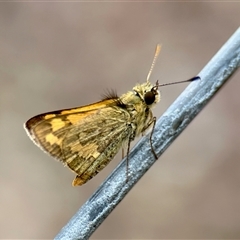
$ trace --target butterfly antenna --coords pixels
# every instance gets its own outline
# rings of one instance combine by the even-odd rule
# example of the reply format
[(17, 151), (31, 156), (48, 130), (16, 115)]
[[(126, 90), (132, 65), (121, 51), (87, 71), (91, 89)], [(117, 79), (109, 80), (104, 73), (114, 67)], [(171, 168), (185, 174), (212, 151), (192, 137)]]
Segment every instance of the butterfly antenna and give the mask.
[(158, 84), (158, 81), (156, 85), (159, 87), (167, 86), (170, 85), (182, 83), (195, 81), (196, 80), (200, 80), (202, 79), (198, 76), (196, 76), (187, 80), (174, 82), (161, 84)]
[(149, 82), (149, 79), (153, 70), (155, 64), (161, 49), (161, 45), (159, 44), (158, 43), (155, 51), (155, 53), (152, 64), (151, 65), (149, 72), (147, 76), (147, 82)]

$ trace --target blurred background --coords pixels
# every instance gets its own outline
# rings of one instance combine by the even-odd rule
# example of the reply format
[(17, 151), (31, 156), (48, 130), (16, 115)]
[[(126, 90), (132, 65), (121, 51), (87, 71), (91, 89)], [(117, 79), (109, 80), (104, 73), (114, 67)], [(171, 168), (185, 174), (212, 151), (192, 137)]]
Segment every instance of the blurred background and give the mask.
[[(30, 141), (23, 128), (23, 123), (34, 115), (49, 111), (85, 105), (99, 100), (106, 89), (116, 89), (120, 95), (131, 89), (136, 84), (145, 81), (157, 43), (162, 43), (162, 51), (151, 77), (152, 83), (159, 79), (161, 83), (183, 80), (198, 74), (204, 66), (238, 28), (240, 20), (240, 3), (220, 2), (188, 2), (182, 3), (174, 2), (149, 3), (125, 2), (58, 2), (4, 2), (0, 2), (0, 207), (0, 238), (42, 239), (53, 238), (117, 165), (121, 159), (121, 153), (99, 174), (84, 186), (75, 188), (70, 185), (75, 174), (41, 151)], [(239, 73), (238, 71), (217, 95), (153, 166), (92, 236), (92, 239), (100, 239), (221, 238), (240, 238), (240, 148), (240, 120)], [(161, 89), (162, 100), (153, 111), (158, 118), (162, 114), (184, 89), (187, 85), (182, 84)]]

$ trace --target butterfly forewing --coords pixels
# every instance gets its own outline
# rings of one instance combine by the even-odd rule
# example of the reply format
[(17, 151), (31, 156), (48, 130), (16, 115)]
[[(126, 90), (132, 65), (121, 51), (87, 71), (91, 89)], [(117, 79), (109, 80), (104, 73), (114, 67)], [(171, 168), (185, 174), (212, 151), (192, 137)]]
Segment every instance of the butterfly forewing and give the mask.
[(25, 124), (25, 128), (29, 136), (40, 148), (59, 160), (64, 161), (61, 150), (62, 146), (62, 141), (65, 135), (73, 126), (79, 122), (84, 118), (98, 110), (107, 106), (114, 105), (116, 100), (112, 99), (111, 100), (107, 100), (85, 106), (76, 108), (62, 110), (58, 111), (50, 112), (38, 115), (28, 120)]
[(130, 116), (128, 112), (122, 108), (116, 107), (117, 104), (112, 101), (106, 100), (106, 104), (100, 104), (97, 108), (97, 104), (94, 104), (92, 110), (87, 109), (91, 105), (84, 107), (86, 112), (82, 109), (64, 110), (60, 112), (53, 112), (46, 114), (37, 116), (31, 119), (26, 123), (26, 127), (31, 137), (39, 147), (40, 147), (46, 152), (66, 164), (78, 175), (72, 185), (81, 185), (97, 174), (100, 170), (104, 168), (117, 152), (122, 145), (123, 141), (128, 139), (132, 131), (131, 126), (127, 124), (130, 120)]

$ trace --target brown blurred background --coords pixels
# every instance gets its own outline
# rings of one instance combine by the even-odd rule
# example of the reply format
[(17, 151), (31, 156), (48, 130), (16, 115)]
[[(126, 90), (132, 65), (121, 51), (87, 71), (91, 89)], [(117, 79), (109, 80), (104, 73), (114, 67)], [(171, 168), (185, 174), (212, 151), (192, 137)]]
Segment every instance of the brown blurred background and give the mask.
[[(70, 185), (75, 174), (38, 149), (28, 138), (23, 128), (23, 124), (28, 118), (43, 112), (84, 105), (99, 100), (101, 95), (107, 89), (115, 89), (121, 94), (132, 88), (136, 83), (145, 81), (152, 59), (156, 44), (161, 43), (163, 47), (151, 78), (152, 82), (159, 79), (161, 83), (182, 80), (196, 75), (235, 31), (240, 25), (240, 3), (206, 3), (202, 2), (186, 3), (138, 3), (134, 2), (56, 3), (19, 3), (0, 3), (0, 192), (0, 238), (23, 238), (34, 239), (53, 238), (121, 160), (120, 154), (97, 176), (85, 185), (75, 189)], [(171, 146), (92, 236), (93, 239), (200, 238), (240, 238), (240, 123), (239, 71), (238, 71), (219, 93)], [(162, 89), (162, 101), (153, 111), (158, 118), (187, 86), (183, 84)]]

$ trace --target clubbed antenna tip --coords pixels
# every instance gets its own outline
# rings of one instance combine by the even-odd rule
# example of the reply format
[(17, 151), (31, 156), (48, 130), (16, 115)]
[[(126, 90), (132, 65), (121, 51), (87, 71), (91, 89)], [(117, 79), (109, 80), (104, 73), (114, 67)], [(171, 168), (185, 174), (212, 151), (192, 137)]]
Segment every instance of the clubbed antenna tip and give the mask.
[(166, 86), (176, 84), (188, 82), (191, 82), (196, 80), (200, 80), (202, 79), (198, 76), (196, 76), (187, 80), (175, 82), (161, 84), (157, 84), (158, 87)]

